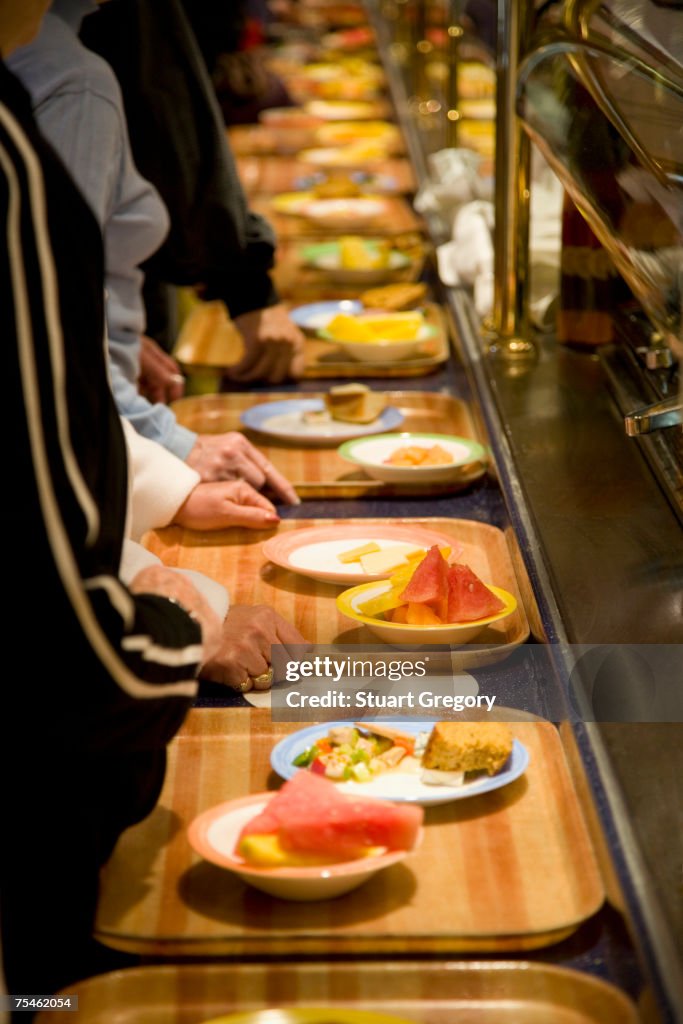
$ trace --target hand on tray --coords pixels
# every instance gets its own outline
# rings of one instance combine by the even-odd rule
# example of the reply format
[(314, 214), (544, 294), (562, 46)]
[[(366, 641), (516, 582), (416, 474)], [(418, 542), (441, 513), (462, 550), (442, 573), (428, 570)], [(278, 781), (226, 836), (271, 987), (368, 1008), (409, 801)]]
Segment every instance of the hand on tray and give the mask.
[(303, 334), (291, 319), (285, 305), (280, 304), (240, 315), (234, 318), (234, 323), (242, 336), (245, 347), (245, 355), (239, 363), (230, 369), (230, 376), (237, 381), (263, 380), (273, 384), (281, 383), (288, 377), (300, 377), (303, 371), (303, 353), (305, 341)]
[(198, 484), (176, 514), (174, 522), (184, 527), (197, 530), (215, 530), (236, 526), (257, 529), (267, 529), (279, 523), (280, 519), (272, 503), (243, 480), (205, 482)]
[(218, 653), (203, 666), (200, 674), (202, 678), (228, 686), (241, 692), (247, 692), (252, 689), (268, 690), (272, 684), (272, 672), (270, 666), (272, 644), (297, 645), (306, 643), (297, 629), (266, 605), (233, 605), (224, 620), (222, 642)]
[(300, 501), (293, 487), (262, 453), (241, 434), (236, 431), (222, 434), (210, 435), (199, 435), (198, 439), (186, 460), (189, 465), (198, 472), (204, 482), (241, 479), (259, 490), (267, 484), (279, 498), (288, 504), (297, 505)]
[(201, 628), (203, 653), (205, 660), (212, 658), (221, 649), (222, 639), (220, 619), (206, 599), (195, 587), (188, 577), (162, 565), (150, 565), (139, 571), (129, 585), (130, 592), (140, 594), (152, 594), (172, 600), (180, 604), (197, 622)]

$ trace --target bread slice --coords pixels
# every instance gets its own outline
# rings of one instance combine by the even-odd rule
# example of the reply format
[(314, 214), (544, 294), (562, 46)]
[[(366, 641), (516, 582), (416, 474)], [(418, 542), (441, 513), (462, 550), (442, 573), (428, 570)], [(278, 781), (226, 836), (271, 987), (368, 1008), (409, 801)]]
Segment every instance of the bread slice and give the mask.
[(373, 392), (366, 385), (359, 383), (350, 383), (341, 385), (333, 386), (324, 397), (325, 406), (335, 420), (354, 423), (369, 423), (376, 419), (387, 405), (387, 401), (384, 395)]
[(485, 771), (490, 775), (497, 773), (503, 766), (512, 752), (513, 739), (509, 728), (505, 723), (489, 722), (468, 722), (446, 721), (436, 723), (429, 737), (422, 759), (422, 768), (446, 771)]
[(367, 290), (360, 295), (360, 299), (368, 309), (374, 308), (390, 311), (399, 311), (412, 309), (419, 305), (425, 298), (427, 290), (426, 284), (419, 282), (412, 283), (408, 282), (400, 282)]

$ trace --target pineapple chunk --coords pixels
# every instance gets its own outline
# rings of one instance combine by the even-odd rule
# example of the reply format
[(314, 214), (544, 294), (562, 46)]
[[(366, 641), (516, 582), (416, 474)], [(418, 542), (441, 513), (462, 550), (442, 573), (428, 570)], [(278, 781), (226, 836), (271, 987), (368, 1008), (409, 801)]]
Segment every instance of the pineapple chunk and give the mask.
[(338, 554), (337, 557), (340, 562), (347, 564), (360, 560), (361, 556), (375, 552), (379, 552), (380, 548), (377, 543), (372, 541), (365, 544)]
[(409, 553), (421, 550), (414, 545), (400, 543), (373, 553), (361, 556), (360, 560), (363, 570), (370, 574), (375, 574), (388, 572), (400, 566), (408, 564), (407, 557)]
[[(339, 857), (300, 853), (283, 848), (277, 834), (258, 834), (254, 833), (246, 836), (240, 841), (238, 854), (251, 864), (263, 867), (301, 867), (338, 863)], [(384, 851), (384, 847), (359, 847), (353, 859), (376, 856)]]

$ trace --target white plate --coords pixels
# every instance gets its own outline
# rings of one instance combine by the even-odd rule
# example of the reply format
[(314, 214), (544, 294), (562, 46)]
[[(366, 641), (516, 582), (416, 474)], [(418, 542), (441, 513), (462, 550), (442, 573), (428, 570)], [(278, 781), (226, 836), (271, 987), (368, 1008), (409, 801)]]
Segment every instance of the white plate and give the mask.
[(336, 300), (311, 303), (297, 307), (290, 311), (290, 318), (303, 330), (313, 332), (326, 328), (332, 319), (339, 314), (355, 315), (363, 310), (363, 304), (357, 300)]
[(386, 212), (387, 208), (386, 203), (381, 199), (376, 199), (368, 197), (351, 197), (349, 198), (325, 198), (315, 199), (304, 205), (301, 211), (303, 216), (320, 224), (347, 230), (359, 224), (363, 224), (376, 219)]
[(340, 562), (337, 556), (371, 541), (377, 543), (380, 548), (387, 548), (402, 543), (412, 544), (427, 550), (434, 544), (452, 549), (452, 557), (457, 557), (462, 549), (452, 537), (415, 525), (383, 523), (367, 524), (313, 527), (305, 529), (282, 532), (262, 544), (263, 555), (275, 564), (304, 576), (323, 582), (345, 585), (383, 580), (390, 576), (393, 571), (377, 574), (366, 573), (358, 562), (347, 564)]
[[(354, 795), (361, 795), (399, 802), (409, 802), (424, 805), (437, 805), (483, 794), (505, 786), (519, 777), (526, 769), (529, 759), (527, 749), (515, 738), (511, 755), (503, 769), (493, 776), (476, 775), (456, 787), (427, 785), (421, 782), (420, 776), (397, 771), (382, 773), (367, 783), (348, 782), (336, 783), (342, 792)], [(321, 738), (329, 734), (331, 727), (354, 725), (347, 721), (313, 725), (296, 732), (282, 739), (271, 751), (271, 765), (274, 771), (284, 779), (291, 778), (299, 769), (292, 764), (293, 760)], [(393, 727), (413, 736), (430, 731), (435, 722), (378, 719), (377, 721)], [(366, 720), (367, 729), (372, 729), (372, 720)]]
[(336, 445), (345, 440), (396, 429), (404, 420), (403, 414), (393, 406), (386, 406), (377, 418), (369, 423), (357, 424), (330, 419), (325, 421), (310, 423), (302, 419), (305, 412), (322, 412), (326, 409), (322, 399), (294, 399), (263, 403), (252, 407), (241, 414), (240, 419), (243, 426), (272, 438), (302, 445)]

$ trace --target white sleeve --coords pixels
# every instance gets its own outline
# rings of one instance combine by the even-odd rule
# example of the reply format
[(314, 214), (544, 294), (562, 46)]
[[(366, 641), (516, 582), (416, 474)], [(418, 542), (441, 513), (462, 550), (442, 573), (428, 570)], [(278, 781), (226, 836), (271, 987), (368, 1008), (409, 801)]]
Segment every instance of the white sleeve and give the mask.
[(130, 511), (128, 537), (137, 542), (149, 530), (169, 525), (180, 507), (200, 481), (199, 474), (176, 456), (155, 442), (140, 435), (126, 419), (121, 418), (128, 450), (130, 487)]

